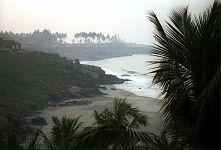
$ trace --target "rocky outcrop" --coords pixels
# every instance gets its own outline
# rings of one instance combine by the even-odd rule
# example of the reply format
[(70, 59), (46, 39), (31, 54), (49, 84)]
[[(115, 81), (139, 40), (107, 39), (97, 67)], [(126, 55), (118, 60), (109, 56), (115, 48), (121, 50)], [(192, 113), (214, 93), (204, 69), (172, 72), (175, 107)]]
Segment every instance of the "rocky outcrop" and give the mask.
[(121, 79), (113, 75), (109, 74), (105, 74), (105, 71), (100, 68), (100, 67), (88, 65), (82, 65), (82, 67), (81, 68), (83, 73), (91, 76), (99, 85), (104, 84), (120, 84), (126, 81), (129, 81), (126, 79)]
[(39, 117), (32, 118), (31, 121), (32, 125), (42, 126), (47, 125), (47, 122), (45, 118), (38, 116)]
[(75, 62), (72, 66), (75, 73), (72, 77), (73, 81), (69, 84), (67, 89), (62, 91), (62, 92), (56, 94), (49, 97), (49, 103), (53, 105), (55, 105), (64, 101), (64, 100), (71, 99), (82, 98), (87, 97), (91, 97), (104, 94), (99, 90), (100, 86), (100, 85), (115, 84), (120, 84), (129, 80), (123, 79), (121, 79), (113, 75), (107, 74), (105, 74), (105, 72), (102, 68), (94, 66), (88, 65), (84, 65)]

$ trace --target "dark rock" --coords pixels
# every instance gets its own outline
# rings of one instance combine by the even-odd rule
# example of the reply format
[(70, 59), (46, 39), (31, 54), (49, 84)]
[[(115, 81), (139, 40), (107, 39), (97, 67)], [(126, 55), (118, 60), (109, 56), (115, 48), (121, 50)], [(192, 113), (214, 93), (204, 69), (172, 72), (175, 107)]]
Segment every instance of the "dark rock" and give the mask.
[(105, 76), (103, 80), (104, 83), (102, 84), (121, 84), (125, 82), (126, 81), (128, 81), (128, 79), (121, 79), (113, 75), (108, 74), (106, 75)]
[(8, 119), (2, 116), (0, 116), (0, 123), (1, 121), (0, 126), (0, 130), (3, 129), (9, 125)]
[(120, 75), (124, 77), (125, 76), (131, 76), (127, 74), (122, 74), (124, 75)]
[(126, 71), (130, 74), (137, 74), (137, 72), (133, 71)]
[(102, 91), (101, 93), (100, 90), (97, 88), (82, 88), (80, 92), (80, 95), (83, 97), (91, 97), (99, 95), (102, 95)]
[(103, 95), (103, 93), (98, 89), (106, 89), (106, 87), (99, 85), (121, 84), (125, 82), (130, 80), (126, 79), (121, 79), (116, 76), (109, 74), (105, 74), (105, 71), (101, 68), (96, 66), (80, 64), (76, 65), (76, 61), (74, 65), (72, 64), (75, 71), (70, 82), (67, 84), (71, 85), (67, 85), (66, 89), (63, 90), (50, 95), (49, 96), (48, 100), (49, 104), (48, 106), (56, 106), (57, 104), (62, 102), (67, 99), (77, 99), (85, 97), (91, 97), (99, 95)]
[(99, 90), (100, 89), (106, 90), (107, 88), (104, 86), (99, 86)]
[(70, 100), (66, 100), (63, 102), (58, 104), (58, 106), (65, 106), (80, 105), (87, 105), (92, 103), (92, 101), (88, 100), (76, 99), (72, 99)]
[(75, 59), (74, 62), (75, 65), (80, 65), (80, 63), (79, 59)]
[(47, 125), (47, 122), (45, 118), (41, 117), (36, 117), (31, 119), (31, 123), (34, 125), (41, 126)]
[(112, 90), (116, 90), (116, 88), (109, 88)]

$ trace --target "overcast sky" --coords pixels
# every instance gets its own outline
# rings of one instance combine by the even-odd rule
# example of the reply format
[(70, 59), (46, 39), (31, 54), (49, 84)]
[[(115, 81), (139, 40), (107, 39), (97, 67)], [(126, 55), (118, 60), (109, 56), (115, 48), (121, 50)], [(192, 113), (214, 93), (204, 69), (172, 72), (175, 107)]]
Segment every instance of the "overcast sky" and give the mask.
[(74, 33), (83, 31), (86, 32), (94, 31), (94, 32), (117, 33), (125, 40), (129, 42), (134, 42), (148, 44), (153, 43), (152, 34), (153, 28), (146, 18), (146, 16), (150, 11), (154, 11), (163, 19), (167, 16), (171, 9), (177, 7), (185, 6), (189, 4), (189, 7), (193, 10), (197, 12), (203, 9), (214, 0), (0, 0), (0, 30), (10, 30), (14, 32), (33, 32), (34, 29), (42, 29), (46, 28), (51, 30), (53, 32), (66, 32), (70, 37)]

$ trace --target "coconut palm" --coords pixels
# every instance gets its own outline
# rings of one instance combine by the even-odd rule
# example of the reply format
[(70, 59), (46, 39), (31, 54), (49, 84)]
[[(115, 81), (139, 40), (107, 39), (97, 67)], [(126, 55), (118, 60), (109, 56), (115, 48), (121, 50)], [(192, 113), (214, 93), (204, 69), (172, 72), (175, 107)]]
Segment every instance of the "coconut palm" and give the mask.
[(185, 150), (185, 149), (182, 144), (181, 146), (180, 143), (177, 143), (177, 141), (173, 141), (170, 136), (166, 131), (164, 131), (159, 135), (151, 133), (149, 133), (149, 135), (151, 138), (151, 147), (147, 150)]
[(188, 7), (181, 9), (172, 11), (168, 21), (163, 26), (160, 22), (155, 13), (150, 13), (149, 20), (155, 25), (155, 29), (154, 37), (157, 42), (154, 46), (152, 54), (158, 58), (152, 62), (154, 65), (152, 72), (154, 76), (153, 82), (162, 88), (163, 100), (162, 110), (166, 124), (166, 128), (174, 133), (174, 139), (182, 140), (186, 143), (210, 147), (218, 147), (220, 140), (219, 103), (220, 71), (220, 59), (221, 27), (221, 3), (215, 0), (212, 6), (200, 15), (198, 16), (194, 16), (190, 14)]
[(52, 128), (51, 135), (51, 140), (54, 145), (56, 148), (56, 150), (74, 150), (77, 145), (77, 144), (79, 133), (78, 131), (82, 124), (83, 123), (79, 122), (80, 117), (74, 118), (62, 117), (60, 120), (56, 117), (52, 117), (52, 118), (54, 125)]
[[(46, 139), (44, 140), (42, 139), (46, 137), (44, 133), (41, 130), (37, 129), (31, 129), (27, 135), (27, 133), (23, 133), (25, 135), (22, 135), (22, 133), (20, 133), (19, 134), (12, 130), (8, 129), (7, 134), (6, 136), (0, 138), (3, 138), (4, 142), (2, 140), (0, 143), (0, 148), (4, 150), (42, 150), (42, 148), (47, 147), (49, 147), (50, 146), (46, 144), (47, 140)], [(51, 150), (53, 149), (49, 149), (47, 150)], [(43, 142), (45, 141), (45, 143)]]
[[(21, 146), (21, 149), (19, 150), (41, 150), (47, 147), (48, 147), (50, 146), (46, 144), (48, 144), (47, 142), (48, 140), (45, 134), (39, 129), (36, 129), (30, 133), (28, 134), (30, 135), (27, 135), (24, 141), (20, 146)], [(49, 149), (47, 150), (51, 150), (53, 149)]]
[(25, 137), (22, 143), (15, 143), (13, 139), (9, 139), (10, 143), (8, 144), (12, 143), (13, 144), (9, 145), (11, 147), (7, 147), (7, 150), (44, 150), (42, 149), (49, 150), (72, 150), (77, 149), (79, 137), (79, 133), (78, 131), (81, 125), (81, 122), (79, 122), (79, 117), (72, 119), (74, 118), (61, 117), (63, 118), (59, 119), (56, 117), (52, 117), (53, 122), (54, 124), (52, 128), (51, 134), (51, 138), (48, 138), (48, 137), (44, 132), (39, 129), (34, 130)]
[[(138, 149), (145, 149), (150, 138), (147, 133), (144, 132), (139, 128), (144, 126), (147, 124), (146, 117), (146, 116), (141, 113), (138, 109), (131, 106), (132, 105), (128, 103), (127, 104), (126, 99), (115, 99), (113, 103), (113, 108), (111, 109), (105, 109), (101, 112), (100, 113), (96, 111), (94, 112), (94, 116), (96, 121), (93, 127), (86, 129), (83, 137), (82, 140), (86, 145), (90, 145), (90, 149), (94, 148), (95, 149), (108, 149), (113, 150)], [(92, 145), (94, 146), (96, 147), (92, 147)]]

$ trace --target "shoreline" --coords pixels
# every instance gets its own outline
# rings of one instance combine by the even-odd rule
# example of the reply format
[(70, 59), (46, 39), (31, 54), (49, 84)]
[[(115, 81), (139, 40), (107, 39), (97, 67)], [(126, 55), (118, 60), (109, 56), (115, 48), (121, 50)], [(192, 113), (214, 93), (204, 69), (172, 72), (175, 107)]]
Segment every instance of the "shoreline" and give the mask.
[(161, 115), (159, 111), (161, 106), (160, 101), (159, 99), (152, 98), (148, 97), (138, 96), (130, 92), (124, 90), (118, 89), (113, 89), (114, 85), (105, 85), (106, 89), (100, 89), (105, 95), (98, 96), (86, 98), (82, 98), (79, 100), (90, 101), (91, 101), (91, 103), (83, 105), (60, 106), (56, 107), (49, 107), (43, 110), (39, 116), (44, 117), (46, 120), (48, 124), (42, 128), (45, 133), (49, 133), (52, 125), (52, 122), (51, 117), (54, 116), (60, 117), (64, 116), (71, 117), (75, 117), (80, 116), (80, 121), (83, 122), (83, 127), (86, 127), (94, 123), (94, 121), (93, 114), (94, 110), (101, 111), (105, 109), (106, 108), (111, 108), (114, 98), (126, 98), (127, 101), (132, 104), (133, 107), (136, 107), (143, 113), (147, 116), (147, 122), (148, 122), (147, 126), (142, 128), (143, 130), (156, 133), (157, 134), (159, 134), (162, 129), (162, 120)]

